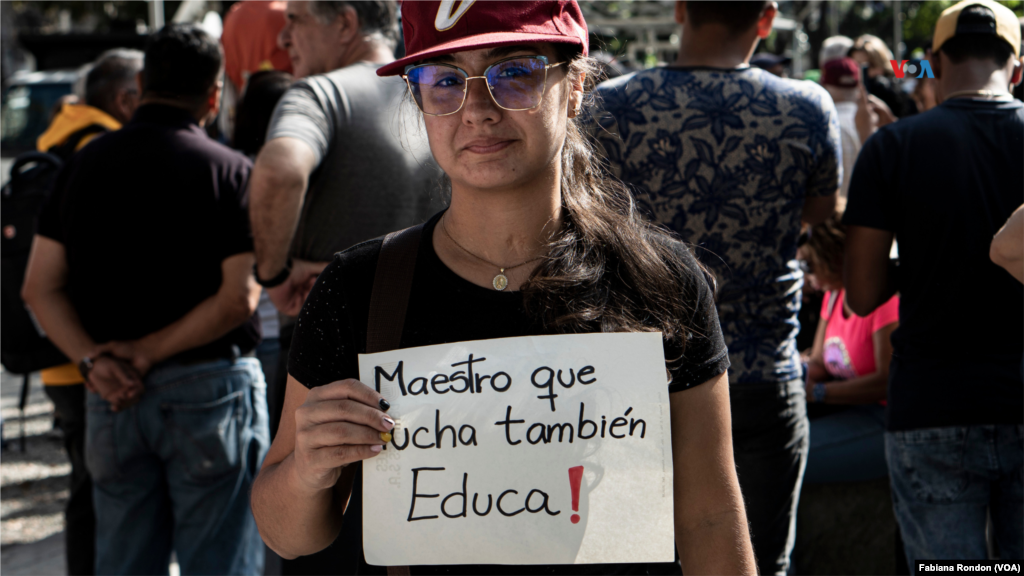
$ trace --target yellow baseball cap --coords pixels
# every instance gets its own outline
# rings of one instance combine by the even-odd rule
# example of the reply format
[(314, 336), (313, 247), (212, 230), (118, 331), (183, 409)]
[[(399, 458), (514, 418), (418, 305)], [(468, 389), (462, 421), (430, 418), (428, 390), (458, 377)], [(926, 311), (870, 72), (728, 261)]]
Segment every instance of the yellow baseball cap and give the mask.
[(933, 51), (938, 51), (945, 42), (953, 37), (965, 34), (994, 34), (1010, 44), (1016, 57), (1020, 58), (1021, 25), (1017, 16), (1008, 8), (991, 0), (965, 0), (943, 11), (936, 24), (932, 47)]

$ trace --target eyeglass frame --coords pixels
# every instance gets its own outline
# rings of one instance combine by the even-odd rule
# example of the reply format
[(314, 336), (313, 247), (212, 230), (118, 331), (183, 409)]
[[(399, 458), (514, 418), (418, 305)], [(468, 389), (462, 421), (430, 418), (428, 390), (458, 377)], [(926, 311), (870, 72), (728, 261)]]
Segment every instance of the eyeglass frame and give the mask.
[[(545, 55), (530, 55), (528, 56), (514, 56), (500, 60), (488, 66), (480, 76), (471, 76), (463, 69), (452, 64), (431, 62), (407, 65), (401, 77), (406, 81), (408, 91), (422, 114), (438, 117), (452, 115), (461, 111), (468, 97), (469, 86), (468, 81), (474, 79), (484, 79), (490, 97), (493, 103), (500, 108), (507, 111), (527, 111), (539, 108), (542, 103), (547, 86), (546, 82), (549, 70), (567, 63), (562, 61), (550, 65), (548, 59)], [(539, 60), (544, 63), (544, 78), (540, 98), (537, 104), (532, 107), (519, 109), (515, 108), (507, 108), (499, 104), (496, 99), (491, 86), (486, 80), (490, 69), (503, 63), (519, 59), (530, 59)], [(460, 105), (455, 111), (442, 114), (434, 114), (425, 112), (413, 93), (408, 73), (415, 68), (425, 66), (442, 66), (452, 68), (462, 73), (465, 77), (465, 83), (463, 91), (463, 99)]]

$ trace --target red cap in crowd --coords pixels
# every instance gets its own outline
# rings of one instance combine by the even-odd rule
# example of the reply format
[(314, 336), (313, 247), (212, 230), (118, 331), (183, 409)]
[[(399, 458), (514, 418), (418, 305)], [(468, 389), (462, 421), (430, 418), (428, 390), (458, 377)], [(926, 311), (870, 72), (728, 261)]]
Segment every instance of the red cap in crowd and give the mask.
[(576, 0), (539, 0), (504, 2), (481, 0), (458, 0), (425, 1), (419, 0), (402, 2), (403, 31), (407, 56), (378, 69), (376, 74), (383, 76), (402, 74), (406, 65), (438, 55), (475, 49), (529, 42), (564, 43), (579, 45), (584, 55), (588, 55), (588, 29)]
[(822, 70), (821, 84), (849, 88), (857, 87), (860, 81), (860, 69), (858, 63), (850, 57), (844, 57), (831, 60), (826, 63)]

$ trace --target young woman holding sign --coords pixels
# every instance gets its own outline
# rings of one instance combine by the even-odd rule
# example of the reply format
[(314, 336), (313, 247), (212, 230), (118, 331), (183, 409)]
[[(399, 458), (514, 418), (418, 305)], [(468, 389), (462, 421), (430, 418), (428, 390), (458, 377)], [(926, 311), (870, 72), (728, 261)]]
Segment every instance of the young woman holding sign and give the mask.
[[(425, 224), (415, 262), (400, 348), (483, 339), (560, 333), (662, 331), (668, 361), (674, 478), (675, 537), (685, 573), (753, 574), (756, 570), (732, 456), (726, 354), (707, 276), (685, 246), (644, 222), (625, 187), (604, 175), (578, 124), (587, 82), (594, 78), (594, 61), (588, 58), (588, 32), (576, 1), (463, 2), (404, 2), (403, 11), (407, 57), (379, 68), (379, 76), (402, 74), (423, 117), (434, 157), (451, 181), (451, 206)], [(252, 506), (263, 538), (280, 556), (293, 557), (314, 553), (330, 545), (339, 533), (347, 503), (336, 488), (357, 467), (348, 465), (377, 456), (393, 424), (380, 393), (358, 381), (358, 354), (365, 350), (371, 296), (382, 240), (365, 242), (339, 254), (318, 280), (301, 313), (290, 354), (288, 387), (280, 429), (252, 493)], [(412, 573), (679, 573), (674, 564), (538, 566), (413, 566)], [(351, 502), (362, 497), (357, 483)]]

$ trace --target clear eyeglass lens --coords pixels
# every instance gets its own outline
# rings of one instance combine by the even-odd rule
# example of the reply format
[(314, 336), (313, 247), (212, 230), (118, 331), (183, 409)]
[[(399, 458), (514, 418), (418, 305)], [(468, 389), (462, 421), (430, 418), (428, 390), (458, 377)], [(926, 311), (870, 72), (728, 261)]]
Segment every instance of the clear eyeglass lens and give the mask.
[(437, 115), (442, 114), (449, 114), (459, 109), (463, 102), (465, 94), (466, 77), (461, 71), (447, 66), (433, 65), (425, 65), (410, 69), (407, 74), (409, 84), (415, 100), (424, 113)]
[[(500, 107), (510, 110), (525, 110), (535, 108), (541, 101), (545, 85), (545, 62), (536, 58), (518, 58), (499, 63), (487, 70), (486, 79), (494, 100)], [(427, 114), (437, 115), (452, 114), (461, 108), (465, 96), (467, 78), (461, 71), (449, 66), (428, 64), (411, 68), (407, 73), (408, 82), (415, 100), (422, 111)]]
[(497, 64), (488, 71), (487, 78), (491, 92), (497, 104), (502, 107), (511, 110), (524, 110), (533, 108), (538, 105), (543, 94), (545, 78), (545, 65), (542, 60), (531, 58), (522, 58), (507, 61)]

